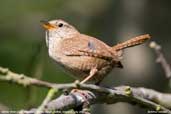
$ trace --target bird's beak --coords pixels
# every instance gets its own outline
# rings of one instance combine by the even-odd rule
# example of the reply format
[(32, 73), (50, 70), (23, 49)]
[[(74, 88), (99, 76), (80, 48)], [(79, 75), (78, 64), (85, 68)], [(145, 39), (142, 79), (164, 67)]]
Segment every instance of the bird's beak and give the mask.
[(56, 26), (49, 23), (48, 21), (42, 20), (41, 22), (43, 27), (47, 30), (53, 29), (57, 27)]

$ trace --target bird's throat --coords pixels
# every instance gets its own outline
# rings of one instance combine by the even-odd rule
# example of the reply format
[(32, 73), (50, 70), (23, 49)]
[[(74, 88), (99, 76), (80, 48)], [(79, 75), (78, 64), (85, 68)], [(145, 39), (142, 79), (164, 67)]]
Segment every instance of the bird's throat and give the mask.
[(62, 39), (60, 38), (49, 37), (49, 41), (48, 44), (49, 44), (48, 48), (49, 56), (54, 59), (58, 58), (60, 55), (60, 49), (61, 45), (60, 47)]

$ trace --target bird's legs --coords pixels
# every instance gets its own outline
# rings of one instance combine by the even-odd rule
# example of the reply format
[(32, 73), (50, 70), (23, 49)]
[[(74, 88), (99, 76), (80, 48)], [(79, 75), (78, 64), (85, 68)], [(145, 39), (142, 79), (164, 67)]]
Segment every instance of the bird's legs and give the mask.
[[(79, 83), (82, 84), (86, 82), (92, 78), (94, 75), (95, 77), (95, 73), (96, 74), (98, 70), (95, 68), (91, 69), (91, 70), (88, 76)], [(78, 92), (82, 95), (82, 99), (83, 98), (85, 102), (83, 103), (87, 103), (87, 98), (83, 91), (84, 90), (74, 89), (70, 92), (73, 93), (74, 92)], [(73, 110), (77, 111), (81, 111), (83, 107), (82, 105), (81, 107), (77, 107)]]
[(96, 74), (98, 70), (96, 68), (92, 68), (94, 69), (91, 69), (89, 76), (88, 76), (80, 82), (82, 84), (88, 81), (89, 80)]
[[(94, 76), (96, 75), (94, 74), (96, 74), (98, 70), (97, 71), (96, 67), (92, 69), (91, 68), (89, 75), (79, 83), (82, 84), (83, 84), (89, 80)], [(71, 92), (71, 93), (73, 92), (80, 91), (77, 89), (73, 89)]]

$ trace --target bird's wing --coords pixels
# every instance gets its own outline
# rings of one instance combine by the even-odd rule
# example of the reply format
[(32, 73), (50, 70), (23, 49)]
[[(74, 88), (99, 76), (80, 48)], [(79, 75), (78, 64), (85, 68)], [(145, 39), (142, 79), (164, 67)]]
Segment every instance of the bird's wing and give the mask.
[(117, 61), (117, 56), (114, 55), (112, 51), (111, 53), (111, 47), (110, 47), (101, 41), (92, 37), (85, 35), (81, 34), (76, 37), (70, 38), (63, 40), (61, 47), (62, 49), (64, 54), (68, 56), (89, 56), (96, 57), (104, 59), (115, 60)]

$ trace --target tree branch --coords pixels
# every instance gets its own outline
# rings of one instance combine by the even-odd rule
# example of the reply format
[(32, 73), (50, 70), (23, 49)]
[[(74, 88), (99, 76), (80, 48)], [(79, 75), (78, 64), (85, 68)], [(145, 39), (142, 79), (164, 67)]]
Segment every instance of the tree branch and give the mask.
[[(68, 95), (62, 95), (56, 99), (53, 100), (46, 105), (46, 110), (49, 111), (56, 110), (56, 112), (66, 111), (74, 108), (84, 104), (86, 102), (87, 102), (91, 105), (100, 103), (113, 104), (119, 102), (126, 102), (135, 105), (135, 104), (139, 106), (143, 107), (160, 112), (161, 111), (165, 112), (166, 113), (171, 113), (171, 111), (170, 112), (169, 108), (171, 109), (171, 104), (170, 106), (171, 98), (171, 94), (164, 94), (150, 89), (142, 88), (135, 88), (127, 86), (121, 86), (111, 89), (100, 87), (95, 85), (85, 84), (80, 84), (80, 89), (87, 89), (85, 90), (78, 90), (75, 92), (71, 93)], [(33, 109), (28, 112), (32, 112), (36, 110), (37, 109)]]
[[(171, 94), (166, 94), (155, 91), (150, 89), (142, 88), (137, 88), (126, 86), (121, 86), (113, 88), (106, 88), (98, 86), (91, 84), (80, 84), (77, 80), (75, 83), (65, 84), (57, 84), (43, 81), (28, 77), (22, 74), (18, 74), (11, 71), (7, 69), (0, 67), (0, 75), (4, 75), (5, 76), (0, 76), (0, 80), (9, 82), (10, 81), (14, 82), (18, 84), (26, 86), (31, 85), (39, 86), (48, 88), (52, 88), (57, 90), (72, 89), (76, 88), (82, 90), (79, 90), (75, 92), (73, 92), (68, 95), (62, 95), (56, 99), (49, 102), (50, 98), (44, 100), (48, 102), (46, 102), (42, 104), (43, 108), (50, 111), (54, 110), (58, 110), (57, 111), (63, 110), (63, 111), (71, 109), (84, 104), (84, 103), (88, 103), (90, 105), (101, 103), (113, 104), (119, 102), (126, 102), (132, 104), (136, 104), (140, 106), (147, 107), (147, 108), (159, 111), (164, 111), (168, 113), (170, 112), (171, 106)], [(35, 112), (38, 109), (34, 109)]]
[(6, 68), (0, 67), (0, 81), (11, 82), (17, 83), (17, 84), (25, 86), (34, 85), (48, 88), (52, 88), (54, 84), (55, 86), (56, 84), (51, 83), (35, 79), (27, 76), (23, 74), (18, 74), (13, 72)]
[(167, 78), (171, 78), (171, 67), (169, 63), (167, 61), (164, 56), (164, 54), (163, 54), (161, 49), (162, 49), (161, 45), (160, 45), (153, 41), (153, 42), (150, 43), (150, 48), (151, 46), (152, 50), (153, 48), (156, 53), (157, 57), (156, 62), (161, 64), (162, 67), (165, 72), (165, 74)]

